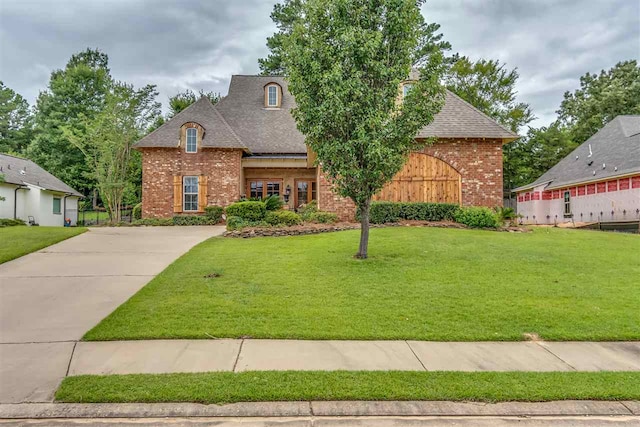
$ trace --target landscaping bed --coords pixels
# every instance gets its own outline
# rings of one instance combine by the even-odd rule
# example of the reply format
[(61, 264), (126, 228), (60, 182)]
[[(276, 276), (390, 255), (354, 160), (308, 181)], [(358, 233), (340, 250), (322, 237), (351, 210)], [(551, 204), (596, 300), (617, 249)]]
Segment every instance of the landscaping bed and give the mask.
[[(260, 237), (276, 237), (306, 235), (349, 230), (360, 229), (360, 223), (341, 222), (332, 224), (305, 223), (298, 225), (282, 227), (263, 226), (253, 227), (249, 226), (238, 230), (231, 230), (224, 233), (225, 237), (245, 238)], [(405, 226), (412, 227), (425, 227), (446, 228), (465, 229), (470, 228), (465, 225), (451, 221), (433, 221), (403, 220), (398, 222), (381, 224), (371, 224), (370, 228), (393, 227)], [(487, 230), (496, 231), (519, 232), (527, 232), (532, 231), (526, 227), (501, 227), (499, 228), (487, 228)]]

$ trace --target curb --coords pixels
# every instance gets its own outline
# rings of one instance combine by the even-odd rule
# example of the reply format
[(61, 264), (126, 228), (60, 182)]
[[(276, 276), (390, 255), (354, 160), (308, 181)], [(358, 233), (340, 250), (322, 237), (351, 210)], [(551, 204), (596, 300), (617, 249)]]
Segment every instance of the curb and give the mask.
[(515, 416), (519, 417), (534, 416), (640, 416), (640, 401), (577, 401), (529, 402), (476, 403), (471, 402), (425, 401), (314, 401), (310, 402), (248, 402), (223, 405), (210, 405), (191, 403), (102, 403), (92, 404), (36, 403), (0, 404), (0, 419), (24, 419), (28, 418), (43, 419), (68, 418), (165, 418), (188, 417), (298, 417), (302, 416), (323, 417), (372, 416)]

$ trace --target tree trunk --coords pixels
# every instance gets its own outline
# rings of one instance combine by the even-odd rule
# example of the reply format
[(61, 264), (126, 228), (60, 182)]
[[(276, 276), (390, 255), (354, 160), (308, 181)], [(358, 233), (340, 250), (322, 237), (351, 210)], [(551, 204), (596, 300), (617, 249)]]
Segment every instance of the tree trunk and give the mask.
[(364, 259), (368, 258), (368, 251), (369, 229), (370, 198), (364, 205), (360, 207), (361, 227), (361, 231), (359, 248), (358, 253), (354, 256), (359, 259)]

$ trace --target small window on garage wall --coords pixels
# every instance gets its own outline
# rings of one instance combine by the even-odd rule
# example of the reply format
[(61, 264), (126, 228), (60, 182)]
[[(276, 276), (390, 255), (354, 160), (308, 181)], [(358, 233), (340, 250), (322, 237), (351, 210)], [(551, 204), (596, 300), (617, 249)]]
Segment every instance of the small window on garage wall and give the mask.
[(571, 196), (570, 191), (565, 191), (564, 194), (564, 217), (571, 216)]
[(61, 214), (61, 198), (57, 197), (54, 197), (53, 200), (53, 214)]

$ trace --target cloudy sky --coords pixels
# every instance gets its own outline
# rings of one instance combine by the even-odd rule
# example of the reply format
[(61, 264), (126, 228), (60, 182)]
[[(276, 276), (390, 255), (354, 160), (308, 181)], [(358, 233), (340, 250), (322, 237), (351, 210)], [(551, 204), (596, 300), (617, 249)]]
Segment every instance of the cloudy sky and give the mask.
[[(0, 80), (24, 96), (33, 104), (39, 91), (46, 87), (51, 71), (63, 67), (71, 55), (88, 47), (98, 47), (109, 55), (111, 71), (115, 78), (140, 86), (150, 83), (157, 85), (162, 103), (166, 105), (168, 97), (187, 88), (225, 93), (231, 74), (253, 74), (258, 72), (257, 59), (266, 55), (265, 38), (276, 30), (268, 15), (277, 0), (55, 0), (0, 0)], [(546, 125), (553, 120), (564, 92), (577, 89), (580, 75), (609, 68), (619, 61), (640, 58), (640, 0), (429, 0), (422, 8), (426, 21), (440, 23), (446, 39), (452, 43), (454, 51), (472, 58), (498, 58), (512, 68), (517, 67), (521, 77), (518, 84), (519, 100), (530, 103), (537, 117), (534, 126)]]

